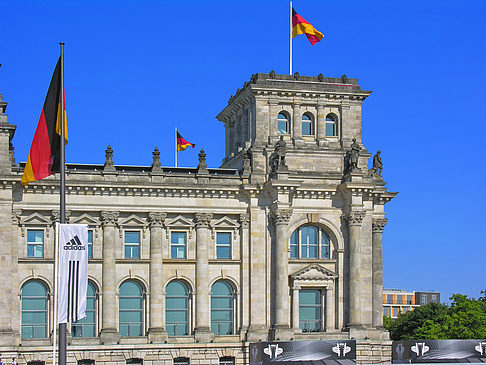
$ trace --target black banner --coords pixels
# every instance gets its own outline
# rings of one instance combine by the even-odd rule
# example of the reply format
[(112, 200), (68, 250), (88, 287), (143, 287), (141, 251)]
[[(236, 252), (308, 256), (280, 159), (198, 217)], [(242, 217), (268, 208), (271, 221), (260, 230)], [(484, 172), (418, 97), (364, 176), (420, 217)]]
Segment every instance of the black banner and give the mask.
[(393, 341), (393, 363), (486, 363), (486, 340), (408, 340), (404, 341)]
[(352, 340), (337, 340), (333, 341), (301, 341), (279, 342), (262, 342), (250, 344), (250, 365), (262, 365), (266, 364), (285, 365), (318, 365), (322, 364), (329, 365), (354, 365), (356, 362), (356, 341)]

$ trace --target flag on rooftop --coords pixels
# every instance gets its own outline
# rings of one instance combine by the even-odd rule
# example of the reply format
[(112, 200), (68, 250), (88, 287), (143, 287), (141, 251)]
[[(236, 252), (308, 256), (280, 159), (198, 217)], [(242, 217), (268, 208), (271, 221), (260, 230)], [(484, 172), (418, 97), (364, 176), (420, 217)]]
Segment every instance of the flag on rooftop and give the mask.
[(296, 12), (292, 6), (292, 38), (293, 38), (300, 34), (305, 34), (311, 43), (313, 45), (322, 40), (324, 36), (321, 32), (317, 31), (312, 25)]
[[(60, 171), (61, 119), (61, 57), (60, 57), (54, 71), (34, 137), (25, 167), (21, 182), (25, 186), (30, 182), (39, 180), (56, 173)], [(64, 106), (64, 115), (65, 145), (68, 141), (66, 115), (66, 110)]]
[(184, 151), (188, 146), (195, 147), (195, 144), (193, 144), (187, 141), (177, 132), (177, 138), (176, 143), (177, 147), (177, 151)]

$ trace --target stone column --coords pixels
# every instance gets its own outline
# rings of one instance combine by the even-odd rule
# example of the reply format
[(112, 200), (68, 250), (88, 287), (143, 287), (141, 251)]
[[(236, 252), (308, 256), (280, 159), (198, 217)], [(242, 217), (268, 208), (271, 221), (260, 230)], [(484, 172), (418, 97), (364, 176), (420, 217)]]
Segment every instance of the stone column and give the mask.
[(243, 213), (239, 215), (240, 225), (240, 257), (241, 261), (240, 272), (240, 282), (241, 292), (239, 300), (241, 310), (240, 333), (243, 334), (248, 330), (250, 319), (250, 311), (249, 286), (250, 282), (249, 269), (249, 220), (250, 218), (248, 213)]
[(289, 325), (289, 292), (288, 269), (288, 245), (287, 241), (288, 235), (288, 223), (292, 213), (292, 209), (274, 209), (272, 212), (272, 218), (275, 225), (274, 265), (275, 271), (275, 296), (274, 300), (275, 316), (275, 322), (273, 326), (273, 338), (283, 340), (290, 339), (293, 335)]
[(165, 331), (163, 318), (165, 314), (162, 307), (163, 295), (163, 268), (162, 259), (163, 261), (162, 248), (163, 226), (166, 217), (166, 213), (156, 212), (149, 212), (150, 241), (150, 297), (149, 316), (150, 320), (148, 333), (150, 342), (164, 342), (167, 338), (167, 334)]
[(295, 145), (299, 145), (303, 144), (302, 133), (302, 121), (301, 106), (298, 104), (293, 104), (292, 130), (293, 132), (293, 140)]
[(300, 325), (300, 320), (299, 309), (300, 303), (299, 299), (300, 290), (300, 286), (294, 284), (293, 288), (292, 289), (292, 329), (294, 332), (301, 332)]
[(269, 103), (269, 109), (268, 134), (270, 138), (270, 142), (272, 145), (275, 144), (278, 138), (278, 102), (275, 100), (270, 100)]
[(326, 289), (326, 332), (331, 332), (335, 330), (335, 315), (334, 290), (334, 286), (332, 285), (328, 285)]
[(104, 344), (116, 344), (120, 339), (120, 335), (116, 327), (116, 318), (117, 314), (116, 307), (116, 257), (115, 253), (116, 241), (116, 226), (118, 222), (119, 212), (111, 211), (101, 211), (101, 220), (103, 228), (103, 255), (102, 278), (102, 311), (101, 342)]
[(196, 237), (196, 296), (195, 294), (196, 313), (195, 340), (198, 342), (210, 342), (214, 337), (210, 327), (210, 297), (208, 271), (208, 247), (211, 243), (210, 224), (212, 218), (212, 214), (204, 213), (195, 213)]
[(362, 259), (361, 254), (361, 249), (359, 241), (359, 236), (361, 224), (366, 214), (364, 211), (351, 211), (346, 215), (349, 231), (349, 296), (348, 294), (349, 302), (349, 308), (348, 327), (362, 327), (361, 318), (361, 305), (360, 301), (361, 297), (361, 269), (360, 267)]
[(317, 138), (318, 146), (324, 146), (325, 144), (325, 137), (326, 139), (325, 131), (326, 127), (325, 120), (324, 105), (322, 104), (318, 104), (317, 109), (317, 116), (316, 120), (317, 130)]
[(372, 323), (374, 328), (383, 328), (383, 268), (382, 245), (382, 240), (383, 230), (387, 222), (387, 218), (379, 218), (373, 219), (372, 226), (372, 299)]

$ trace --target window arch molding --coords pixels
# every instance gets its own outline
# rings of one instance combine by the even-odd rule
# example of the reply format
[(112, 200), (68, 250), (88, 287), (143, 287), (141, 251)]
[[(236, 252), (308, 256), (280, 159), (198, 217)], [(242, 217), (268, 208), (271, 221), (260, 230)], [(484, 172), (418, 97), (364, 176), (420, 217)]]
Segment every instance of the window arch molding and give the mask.
[[(145, 334), (147, 319), (147, 291), (147, 287), (144, 282), (136, 278), (130, 278), (125, 280), (121, 281), (117, 291), (118, 301), (118, 319), (119, 317), (118, 325), (120, 334), (125, 337), (137, 337), (144, 336)], [(123, 288), (128, 291), (130, 288), (128, 285), (132, 286), (134, 284), (136, 288), (141, 289), (137, 294), (136, 290), (131, 296), (132, 293), (122, 293)], [(121, 321), (122, 311), (125, 312), (128, 318), (136, 317), (137, 321)], [(133, 300), (133, 299), (140, 298), (140, 304), (138, 308), (132, 307)], [(128, 301), (124, 302), (126, 298)]]
[(41, 275), (30, 275), (22, 280), (20, 283), (19, 288), (19, 297), (21, 294), (22, 288), (30, 281), (40, 281), (45, 285), (48, 290), (48, 294), (50, 295), (54, 292), (50, 282), (48, 279)]
[(298, 228), (302, 226), (309, 225), (314, 225), (319, 227), (325, 230), (329, 235), (331, 240), (334, 245), (333, 249), (339, 251), (344, 250), (344, 239), (340, 230), (333, 222), (325, 218), (320, 217), (318, 221), (314, 222), (311, 221), (305, 216), (290, 222), (288, 228), (288, 235), (287, 240), (290, 246), (290, 239), (293, 232)]
[(285, 110), (282, 110), (278, 112), (277, 117), (277, 134), (281, 135), (287, 135), (291, 134), (292, 126), (292, 122), (291, 117), (289, 112)]
[(302, 136), (314, 136), (316, 128), (315, 127), (315, 119), (314, 114), (308, 111), (307, 111), (302, 114), (301, 120)]

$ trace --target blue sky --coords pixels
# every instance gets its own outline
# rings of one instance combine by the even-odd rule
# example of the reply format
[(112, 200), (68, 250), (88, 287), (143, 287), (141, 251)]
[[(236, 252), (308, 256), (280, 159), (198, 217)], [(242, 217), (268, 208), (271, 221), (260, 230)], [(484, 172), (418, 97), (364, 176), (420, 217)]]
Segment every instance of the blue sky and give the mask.
[[(23, 1), (0, 1), (2, 12), (2, 31), (0, 35), (0, 91), (8, 105), (9, 122), (18, 125), (14, 141), (16, 161), (25, 161), (58, 55), (60, 41), (65, 42), (65, 77), (70, 141), (67, 150), (67, 162), (103, 164), (106, 145), (112, 145), (116, 165), (150, 165), (154, 146), (160, 148), (162, 166), (174, 166), (174, 127), (197, 147), (178, 154), (179, 166), (196, 166), (199, 148), (206, 149), (208, 167), (219, 167), (224, 156), (224, 127), (214, 118), (225, 106), (229, 97), (257, 72), (288, 73), (289, 2), (285, 1), (208, 1), (204, 2), (128, 1)], [(485, 1), (416, 0), (402, 1), (385, 0), (369, 1), (348, 0), (316, 1), (296, 0), (294, 6), (298, 13), (326, 35), (324, 40), (313, 47), (303, 35), (294, 39), (294, 70), (303, 75), (346, 76), (359, 79), (362, 89), (374, 91), (363, 105), (363, 144), (371, 152), (381, 149), (384, 166), (383, 175), (391, 191), (398, 191), (399, 195), (387, 205), (388, 224), (384, 234), (384, 287), (412, 290), (439, 290), (444, 301), (454, 292), (476, 297), (486, 288), (484, 223), (485, 133), (484, 97), (486, 54)]]

